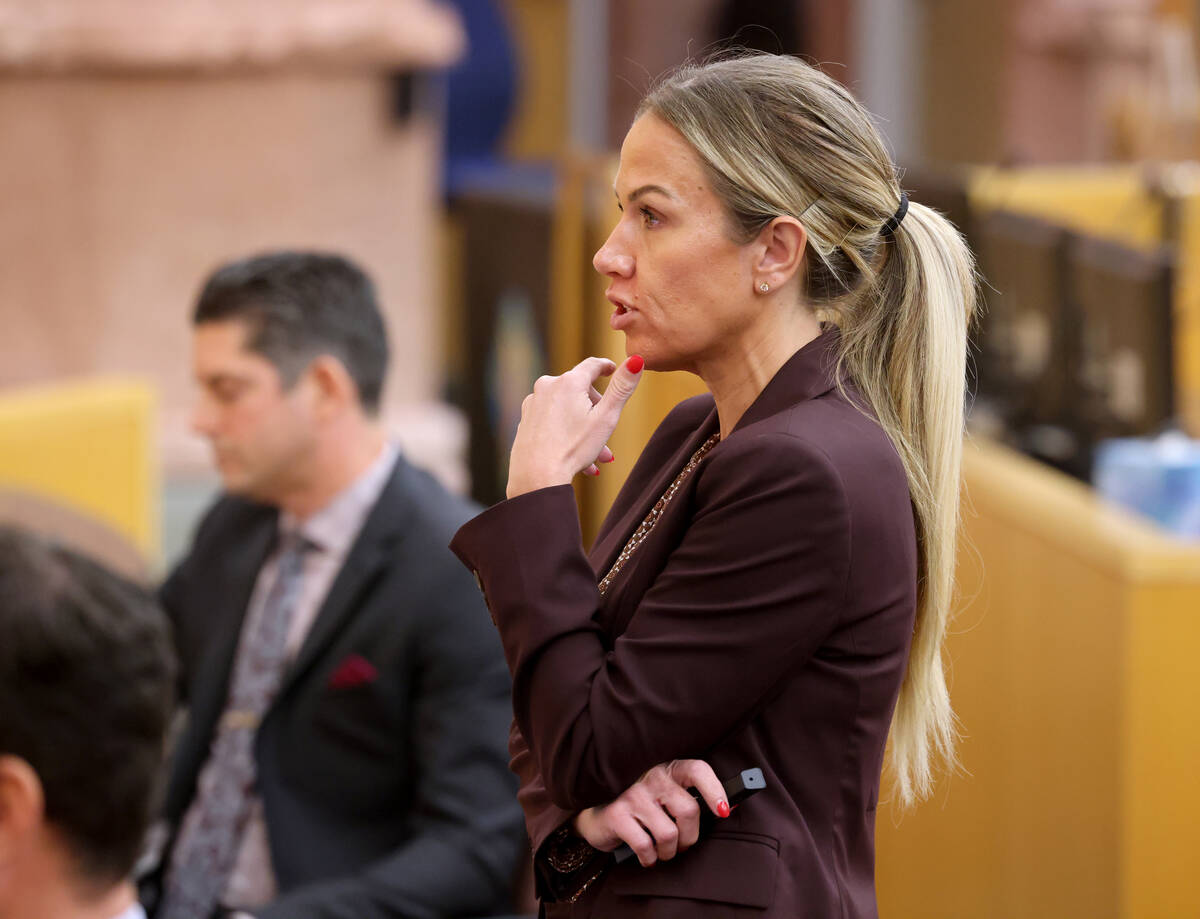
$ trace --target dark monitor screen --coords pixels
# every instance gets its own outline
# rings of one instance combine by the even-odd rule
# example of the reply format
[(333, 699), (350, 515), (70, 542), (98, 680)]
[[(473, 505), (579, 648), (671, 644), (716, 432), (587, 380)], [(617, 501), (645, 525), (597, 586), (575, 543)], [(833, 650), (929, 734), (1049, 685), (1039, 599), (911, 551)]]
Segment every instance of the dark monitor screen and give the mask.
[(1154, 434), (1170, 422), (1174, 411), (1174, 384), (1172, 338), (1173, 265), (1169, 250), (1161, 248), (1146, 252), (1105, 240), (1077, 236), (1069, 247), (1068, 275), (1071, 294), (1079, 316), (1081, 353), (1078, 371), (1082, 403), (1080, 416), (1093, 438)]
[(1067, 294), (1065, 264), (1068, 232), (1063, 228), (1029, 216), (995, 211), (976, 220), (977, 257), (982, 283), (982, 311), (976, 333), (979, 398), (992, 402), (1008, 428), (1019, 428), (1030, 424), (1061, 421), (1069, 412), (1071, 372), (1077, 350), (1072, 333), (1071, 301)]

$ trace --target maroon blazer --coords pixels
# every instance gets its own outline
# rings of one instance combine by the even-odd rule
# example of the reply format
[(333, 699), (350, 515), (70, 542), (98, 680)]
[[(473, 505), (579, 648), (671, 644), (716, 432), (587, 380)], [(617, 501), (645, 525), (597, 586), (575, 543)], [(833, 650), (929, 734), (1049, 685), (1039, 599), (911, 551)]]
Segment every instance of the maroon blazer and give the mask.
[(915, 613), (917, 554), (908, 486), (900, 458), (879, 425), (833, 385), (836, 333), (826, 333), (796, 353), (777, 373), (727, 438), (718, 444), (685, 482), (602, 599), (596, 586), (633, 532), (697, 448), (719, 429), (713, 399), (703, 395), (677, 405), (651, 438), (609, 513), (591, 553), (585, 555), (571, 487), (544, 488), (494, 506), (460, 529), (451, 547), (476, 573), (499, 630), (514, 679), (513, 762), (534, 850), (575, 811), (614, 799), (650, 767), (675, 758), (704, 758), (722, 778), (753, 766), (762, 766), (768, 785), (687, 852), (646, 870), (629, 861), (592, 886), (574, 905), (546, 903), (549, 917), (875, 917), (874, 824), (884, 746), (906, 662)]

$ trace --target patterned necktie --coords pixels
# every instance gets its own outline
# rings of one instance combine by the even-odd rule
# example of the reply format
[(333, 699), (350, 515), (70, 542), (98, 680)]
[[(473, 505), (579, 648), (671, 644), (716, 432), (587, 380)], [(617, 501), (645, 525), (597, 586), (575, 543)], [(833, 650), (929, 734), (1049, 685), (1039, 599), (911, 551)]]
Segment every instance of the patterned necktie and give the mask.
[(276, 577), (254, 621), (244, 630), (235, 660), (226, 708), (218, 725), (209, 760), (202, 772), (196, 801), (186, 814), (173, 850), (158, 919), (208, 919), (220, 902), (235, 860), (256, 781), (253, 743), (260, 722), (278, 691), (286, 661), (286, 642), (292, 613), (300, 593), (305, 552), (313, 546), (302, 535), (290, 534), (282, 537)]

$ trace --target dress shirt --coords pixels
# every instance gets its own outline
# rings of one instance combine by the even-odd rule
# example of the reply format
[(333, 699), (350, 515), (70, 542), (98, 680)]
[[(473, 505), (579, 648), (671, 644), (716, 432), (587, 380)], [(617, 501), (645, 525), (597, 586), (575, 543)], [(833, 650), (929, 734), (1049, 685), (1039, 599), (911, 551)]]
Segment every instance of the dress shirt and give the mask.
[[(279, 523), (280, 533), (297, 532), (313, 546), (305, 555), (300, 591), (289, 625), (286, 649), (289, 660), (295, 657), (310, 629), (368, 514), (377, 501), (388, 479), (398, 454), (397, 448), (389, 442), (367, 470), (323, 508), (303, 521), (286, 512), (281, 513)], [(265, 905), (276, 897), (277, 891), (261, 798), (253, 793), (246, 825), (222, 903), (228, 908), (249, 908)], [(244, 622), (243, 636), (251, 631), (251, 625), (261, 612), (277, 573), (281, 553), (278, 545), (260, 568)], [(210, 763), (202, 770), (199, 780), (201, 790), (207, 780), (211, 783)], [(185, 824), (196, 808), (194, 804), (184, 818)], [(204, 796), (197, 794), (196, 802)]]

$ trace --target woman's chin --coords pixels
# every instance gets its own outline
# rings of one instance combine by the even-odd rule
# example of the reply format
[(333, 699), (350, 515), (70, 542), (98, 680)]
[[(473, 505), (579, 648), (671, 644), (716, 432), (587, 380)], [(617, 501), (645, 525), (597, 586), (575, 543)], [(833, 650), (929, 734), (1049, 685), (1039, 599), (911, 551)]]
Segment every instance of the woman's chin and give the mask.
[(625, 332), (624, 337), (624, 349), (626, 356), (639, 355), (645, 360), (648, 369), (658, 369), (649, 367), (658, 351), (654, 346), (652, 341), (647, 341), (645, 337)]

